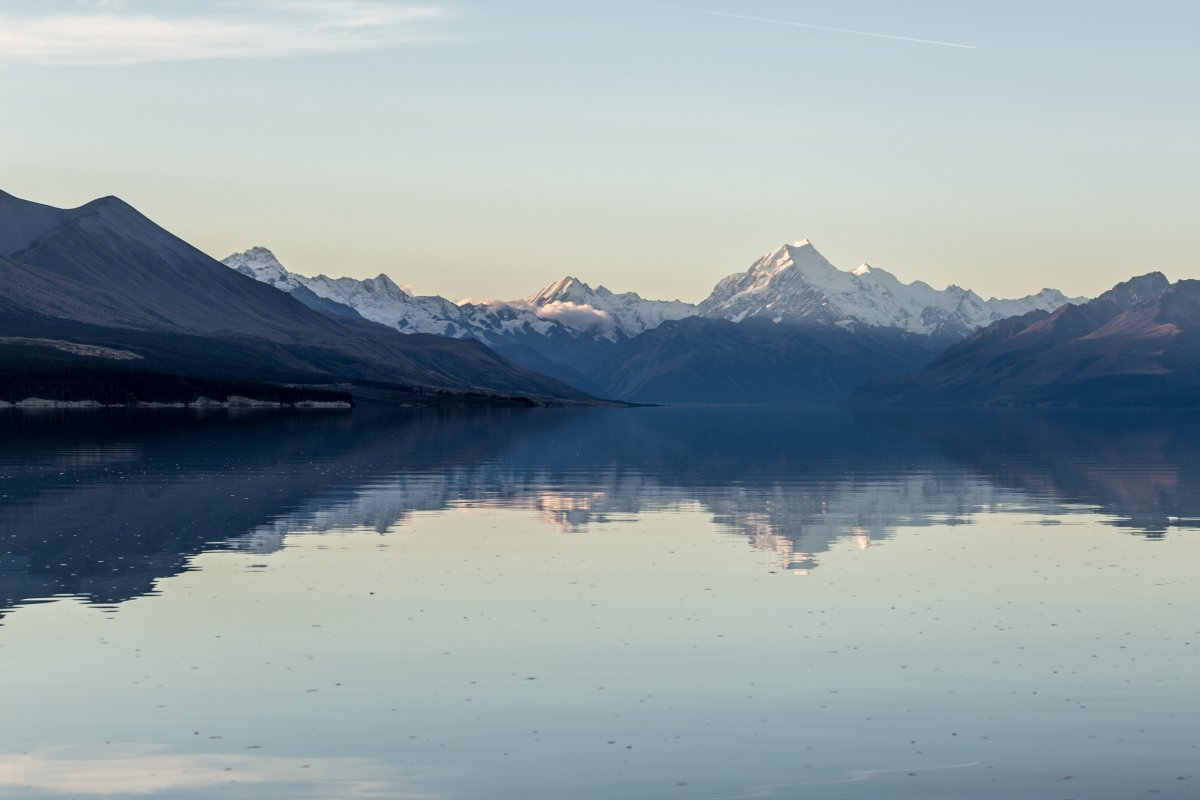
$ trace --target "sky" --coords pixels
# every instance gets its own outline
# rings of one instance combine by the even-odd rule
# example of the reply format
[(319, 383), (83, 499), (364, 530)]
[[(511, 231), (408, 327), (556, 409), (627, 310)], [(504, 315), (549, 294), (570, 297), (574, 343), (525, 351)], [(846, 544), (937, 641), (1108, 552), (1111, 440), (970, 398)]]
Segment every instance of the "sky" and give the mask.
[(1049, 287), (1093, 296), (1120, 280), (1158, 268), (1172, 278), (1197, 277), (1200, 108), (1194, 93), (1200, 70), (1200, 4), (1192, 2), (925, 0), (671, 0), (665, 3), (583, 0), (0, 0), (0, 190), (63, 207), (115, 194), (216, 258), (256, 245), (270, 247), (293, 272), (368, 277), (384, 272), (419, 292), (478, 299), (523, 297), (566, 275), (655, 298), (703, 299), (716, 281), (784, 242), (808, 238), (835, 264), (848, 269), (865, 262), (940, 288), (954, 282), (988, 296), (1018, 296)]

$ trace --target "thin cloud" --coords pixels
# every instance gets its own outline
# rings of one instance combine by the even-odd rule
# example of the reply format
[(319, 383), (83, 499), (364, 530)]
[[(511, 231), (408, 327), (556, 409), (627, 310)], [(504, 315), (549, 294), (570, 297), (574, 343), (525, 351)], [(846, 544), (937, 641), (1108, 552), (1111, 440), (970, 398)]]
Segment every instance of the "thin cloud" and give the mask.
[(0, 15), (0, 61), (66, 65), (106, 65), (236, 58), (279, 58), (351, 52), (384, 48), (403, 44), (448, 40), (434, 27), (448, 18), (448, 12), (431, 5), (412, 5), (366, 0), (270, 0), (266, 2), (217, 5), (223, 12), (180, 17), (135, 10), (124, 3), (96, 3), (81, 11), (32, 15)]
[(637, 0), (626, 0), (629, 4), (647, 7), (666, 9), (678, 12), (727, 18), (769, 24), (869, 37), (963, 49), (977, 50), (977, 46), (880, 33), (816, 25), (792, 21), (767, 18), (724, 12), (696, 9)]
[(555, 321), (574, 329), (582, 331), (598, 330), (603, 333), (612, 333), (615, 328), (615, 322), (609, 313), (586, 304), (578, 304), (568, 301), (556, 301), (537, 308), (535, 312), (540, 318)]

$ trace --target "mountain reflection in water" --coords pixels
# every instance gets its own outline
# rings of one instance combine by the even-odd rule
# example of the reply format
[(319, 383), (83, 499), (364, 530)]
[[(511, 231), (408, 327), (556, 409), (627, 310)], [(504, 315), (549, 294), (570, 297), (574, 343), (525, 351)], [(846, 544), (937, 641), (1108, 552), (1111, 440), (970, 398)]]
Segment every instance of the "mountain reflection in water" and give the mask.
[(186, 570), (193, 555), (212, 549), (275, 551), (290, 533), (352, 529), (394, 530), (415, 512), (471, 507), (527, 508), (557, 531), (585, 532), (590, 524), (648, 512), (700, 507), (722, 528), (766, 552), (778, 569), (811, 570), (834, 542), (847, 537), (864, 548), (904, 527), (968, 522), (979, 511), (1027, 511), (1051, 520), (1080, 511), (1103, 514), (1108, 523), (1159, 538), (1173, 527), (1196, 527), (1200, 513), (1200, 422), (1187, 416), (1025, 411), (948, 413), (935, 416), (742, 409), (604, 409), (390, 414), (60, 413), (0, 414), (0, 607), (7, 608), (65, 594), (108, 605), (153, 592), (156, 580)]

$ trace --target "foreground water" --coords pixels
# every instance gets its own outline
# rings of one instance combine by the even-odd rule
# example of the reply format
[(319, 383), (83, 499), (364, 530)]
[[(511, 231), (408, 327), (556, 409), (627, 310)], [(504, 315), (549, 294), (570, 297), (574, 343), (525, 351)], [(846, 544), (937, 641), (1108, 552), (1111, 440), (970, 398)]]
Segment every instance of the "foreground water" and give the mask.
[(0, 427), (0, 797), (323, 798), (648, 798), (1191, 798), (1200, 794), (1200, 586), (1200, 422), (1183, 415), (973, 414), (929, 418), (706, 409), (643, 409), (385, 417), (364, 415), (8, 414)]

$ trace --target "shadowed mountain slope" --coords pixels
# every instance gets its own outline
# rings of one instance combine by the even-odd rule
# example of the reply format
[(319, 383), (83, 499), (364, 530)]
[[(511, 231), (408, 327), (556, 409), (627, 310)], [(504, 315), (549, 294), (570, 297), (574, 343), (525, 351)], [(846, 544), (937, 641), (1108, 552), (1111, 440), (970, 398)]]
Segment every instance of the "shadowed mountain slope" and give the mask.
[(1182, 406), (1200, 405), (1200, 281), (1184, 280), (1171, 285), (1161, 273), (1152, 273), (1123, 282), (1091, 302), (1065, 306), (1052, 313), (1038, 312), (997, 322), (948, 350), (921, 372), (866, 386), (856, 396), (866, 404), (915, 405)]
[(620, 344), (597, 372), (603, 395), (638, 402), (713, 403), (787, 405), (828, 405), (842, 402), (864, 381), (899, 375), (922, 367), (941, 350), (941, 343), (931, 337), (891, 329), (867, 328), (851, 332), (836, 326), (781, 324), (754, 318), (740, 323), (695, 317), (666, 323)]

